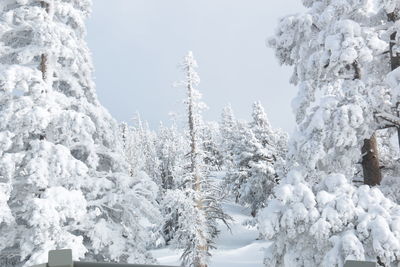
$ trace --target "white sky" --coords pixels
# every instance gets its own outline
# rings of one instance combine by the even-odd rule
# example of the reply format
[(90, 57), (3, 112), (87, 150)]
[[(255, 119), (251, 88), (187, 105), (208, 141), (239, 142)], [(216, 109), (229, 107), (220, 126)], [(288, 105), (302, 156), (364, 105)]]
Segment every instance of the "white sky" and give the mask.
[(291, 70), (286, 67), (280, 67), (271, 49), (266, 46), (266, 39), (274, 33), (278, 18), (290, 14), (302, 11), (301, 0), (93, 0), (93, 13), (88, 22), (88, 43), (93, 55), (98, 96), (101, 102), (117, 120), (130, 122), (136, 112), (140, 112), (143, 119), (148, 121), (152, 127), (157, 127), (160, 121), (168, 121), (170, 112), (181, 112), (185, 89), (175, 88), (171, 85), (183, 77), (177, 66), (188, 50), (192, 50), (199, 65), (198, 71), (201, 78), (199, 89), (210, 109), (203, 114), (206, 120), (219, 120), (221, 111), (227, 103), (231, 103), (238, 119), (248, 119), (251, 113), (251, 104), (259, 99), (265, 107), (272, 125), (289, 131), (293, 130), (294, 122), (290, 104), (297, 90), (289, 82)]

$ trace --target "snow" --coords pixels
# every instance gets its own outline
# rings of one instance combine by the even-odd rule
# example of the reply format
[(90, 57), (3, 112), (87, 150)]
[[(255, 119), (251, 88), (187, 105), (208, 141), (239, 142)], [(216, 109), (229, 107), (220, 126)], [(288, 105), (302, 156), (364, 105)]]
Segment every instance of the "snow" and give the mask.
[[(234, 220), (231, 224), (231, 231), (228, 230), (223, 224), (219, 223), (220, 234), (216, 241), (216, 250), (211, 252), (212, 255), (209, 267), (263, 267), (264, 249), (270, 245), (270, 242), (263, 240), (257, 240), (258, 236), (258, 231), (256, 227), (246, 225), (246, 223), (250, 222), (254, 219), (250, 215), (250, 210), (230, 201), (222, 205), (224, 212), (231, 216)], [(175, 250), (168, 248), (157, 249), (152, 251), (151, 252), (160, 264), (180, 266), (180, 255), (182, 254), (182, 250)]]

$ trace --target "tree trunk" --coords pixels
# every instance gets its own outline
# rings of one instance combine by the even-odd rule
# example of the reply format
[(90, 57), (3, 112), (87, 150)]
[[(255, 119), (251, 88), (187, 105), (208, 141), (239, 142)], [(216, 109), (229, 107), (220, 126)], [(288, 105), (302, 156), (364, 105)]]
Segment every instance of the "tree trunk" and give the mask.
[(364, 184), (368, 185), (373, 186), (379, 185), (382, 179), (381, 170), (380, 170), (378, 153), (377, 142), (375, 134), (369, 139), (365, 139), (364, 144), (362, 148), (362, 163), (364, 178)]
[[(42, 54), (41, 56), (40, 69), (41, 73), (42, 71), (42, 79), (46, 81), (47, 80), (48, 72), (48, 55), (46, 54)], [(49, 5), (47, 2), (43, 1), (40, 2), (42, 8), (44, 8), (45, 9), (48, 14), (49, 12)]]
[[(400, 54), (393, 51), (393, 49), (396, 44), (396, 42), (397, 32), (391, 33), (390, 40), (389, 50), (390, 54), (390, 61), (391, 69), (392, 71), (399, 67), (400, 65)], [(399, 10), (398, 12), (397, 10), (393, 12), (388, 14), (388, 19), (389, 21), (395, 23), (398, 19), (399, 21)], [(400, 109), (400, 102), (396, 103), (397, 116), (400, 117), (400, 112), (399, 107)], [(399, 147), (400, 149), (400, 127), (397, 126), (398, 137)]]
[[(378, 153), (376, 137), (374, 133), (370, 139), (364, 139), (364, 144), (361, 150), (362, 154), (362, 164), (364, 180), (364, 184), (372, 186), (379, 185), (382, 179), (381, 170), (380, 170)], [(361, 79), (361, 71), (358, 62), (354, 61), (352, 65), (354, 69), (354, 76), (353, 80)]]
[[(194, 111), (193, 94), (193, 86), (190, 81), (191, 81), (190, 72), (188, 72), (188, 88), (188, 117), (189, 131), (191, 142), (191, 150), (190, 154), (191, 162), (191, 170), (193, 177), (193, 187), (194, 191), (200, 194), (202, 190), (201, 183), (201, 179), (197, 160), (198, 154), (197, 150), (196, 129), (196, 124)], [(196, 254), (200, 256), (195, 258), (194, 265), (196, 267), (207, 267), (207, 264), (203, 262), (203, 258), (202, 255), (207, 255), (209, 249), (207, 245), (198, 245), (196, 248)], [(202, 213), (204, 209), (202, 199), (198, 199), (198, 195), (195, 201), (198, 210)], [(199, 236), (205, 239), (203, 232), (199, 232)], [(207, 240), (203, 240), (205, 244)]]

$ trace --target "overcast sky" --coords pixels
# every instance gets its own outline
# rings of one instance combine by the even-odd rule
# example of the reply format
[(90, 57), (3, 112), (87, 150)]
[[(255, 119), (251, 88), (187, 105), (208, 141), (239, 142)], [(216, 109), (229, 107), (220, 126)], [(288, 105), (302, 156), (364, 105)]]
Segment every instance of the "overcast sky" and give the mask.
[(296, 88), (289, 84), (291, 69), (279, 66), (271, 49), (266, 46), (266, 39), (274, 33), (278, 18), (288, 14), (301, 12), (302, 8), (299, 0), (129, 0), (93, 0), (93, 13), (88, 22), (88, 43), (93, 55), (98, 96), (101, 102), (117, 120), (130, 122), (135, 113), (139, 112), (144, 120), (148, 121), (152, 127), (157, 127), (160, 121), (169, 121), (169, 112), (181, 112), (185, 89), (173, 87), (173, 83), (182, 79), (183, 75), (177, 67), (186, 53), (191, 50), (198, 62), (201, 81), (198, 89), (202, 92), (204, 101), (211, 108), (203, 114), (206, 120), (219, 120), (221, 111), (227, 103), (231, 103), (238, 119), (249, 119), (252, 102), (259, 100), (264, 105), (272, 125), (289, 131), (293, 129), (294, 121), (290, 105), (291, 99), (296, 95)]

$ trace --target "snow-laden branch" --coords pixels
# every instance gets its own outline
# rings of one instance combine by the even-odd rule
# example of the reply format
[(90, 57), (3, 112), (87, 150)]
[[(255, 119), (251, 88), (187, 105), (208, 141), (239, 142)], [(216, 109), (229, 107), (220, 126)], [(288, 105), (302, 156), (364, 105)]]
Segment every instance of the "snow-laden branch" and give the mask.
[(375, 117), (386, 121), (391, 123), (397, 127), (400, 127), (400, 118), (389, 113), (385, 112), (379, 112), (375, 114)]

